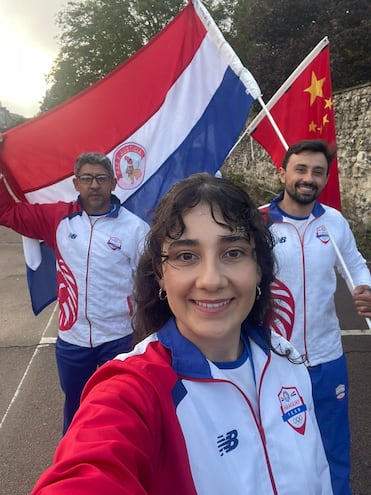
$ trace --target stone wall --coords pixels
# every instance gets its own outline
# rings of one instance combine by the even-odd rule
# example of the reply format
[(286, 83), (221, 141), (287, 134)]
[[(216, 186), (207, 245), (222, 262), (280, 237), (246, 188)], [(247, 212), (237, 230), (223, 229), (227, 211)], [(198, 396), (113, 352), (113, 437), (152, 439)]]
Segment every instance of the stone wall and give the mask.
[[(337, 139), (339, 176), (343, 213), (350, 222), (353, 229), (361, 232), (371, 229), (371, 102), (371, 84), (356, 87), (334, 94), (335, 119)], [(238, 175), (245, 185), (250, 186), (255, 198), (259, 196), (261, 203), (269, 200), (281, 188), (276, 171), (268, 154), (263, 150), (259, 144), (249, 137), (245, 136), (237, 146), (223, 166), (222, 170), (225, 175)]]

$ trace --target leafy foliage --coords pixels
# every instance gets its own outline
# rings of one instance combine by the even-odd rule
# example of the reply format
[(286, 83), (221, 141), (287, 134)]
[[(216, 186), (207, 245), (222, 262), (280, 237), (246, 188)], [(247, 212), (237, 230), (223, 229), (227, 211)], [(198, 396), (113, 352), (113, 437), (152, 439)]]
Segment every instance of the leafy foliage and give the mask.
[[(330, 49), (333, 89), (336, 90), (371, 81), (371, 53), (370, 49), (371, 15), (371, 2), (367, 0), (271, 0), (205, 0), (205, 4), (214, 19), (245, 65), (254, 75), (262, 90), (265, 102), (275, 92), (297, 66), (326, 34), (330, 40)], [(69, 98), (100, 79), (129, 57), (165, 26), (186, 4), (188, 0), (71, 0), (56, 18), (61, 31), (59, 39), (60, 51), (48, 76), (49, 87), (41, 105), (41, 111), (47, 110)]]
[(43, 100), (41, 107), (42, 112), (47, 110), (69, 98), (102, 78), (135, 52), (166, 25), (184, 6), (184, 0), (92, 0), (78, 1), (74, 0), (69, 2), (65, 8), (60, 11), (57, 17), (57, 23), (61, 30), (59, 41), (61, 47), (48, 78), (49, 88)]
[(233, 13), (229, 40), (248, 69), (253, 73), (259, 84), (266, 100), (272, 95), (323, 37), (328, 36), (330, 44), (332, 79), (334, 90), (342, 89), (371, 80), (371, 54), (369, 49), (371, 26), (371, 3), (367, 0), (310, 0), (279, 0), (238, 0)]

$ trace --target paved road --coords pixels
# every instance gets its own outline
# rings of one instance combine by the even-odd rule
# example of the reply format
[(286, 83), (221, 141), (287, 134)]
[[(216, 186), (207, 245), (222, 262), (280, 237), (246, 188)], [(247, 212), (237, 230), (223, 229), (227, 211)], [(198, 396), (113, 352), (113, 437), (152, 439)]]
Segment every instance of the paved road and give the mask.
[[(41, 473), (51, 461), (56, 446), (60, 438), (62, 422), (62, 395), (59, 387), (54, 354), (54, 341), (57, 326), (55, 304), (51, 305), (37, 317), (33, 316), (27, 291), (21, 242), (20, 237), (0, 226), (0, 453), (0, 495), (27, 495)], [(345, 285), (340, 283), (337, 295), (338, 308), (342, 329), (350, 331), (343, 338), (344, 346), (348, 360), (350, 375), (350, 408), (352, 435), (352, 475), (353, 495), (371, 495), (371, 424), (370, 420), (371, 400), (371, 332), (367, 331), (366, 322), (358, 317), (354, 311)]]

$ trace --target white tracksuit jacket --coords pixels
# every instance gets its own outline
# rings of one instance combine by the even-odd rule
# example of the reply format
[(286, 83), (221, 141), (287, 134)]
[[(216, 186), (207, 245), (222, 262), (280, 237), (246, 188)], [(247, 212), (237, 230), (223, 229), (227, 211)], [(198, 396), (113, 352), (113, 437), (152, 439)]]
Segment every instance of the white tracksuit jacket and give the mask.
[(348, 223), (341, 213), (335, 209), (316, 202), (302, 239), (294, 225), (285, 221), (278, 204), (282, 199), (282, 194), (273, 200), (269, 207), (261, 210), (268, 212), (270, 217), (270, 229), (275, 239), (274, 253), (278, 264), (278, 273), (272, 290), (278, 306), (278, 313), (273, 328), (289, 340), (300, 353), (306, 354), (309, 366), (313, 366), (340, 358), (343, 352), (339, 322), (336, 313), (334, 298), (336, 287), (336, 274), (334, 267), (344, 276), (342, 267), (337, 259), (336, 253), (326, 229), (328, 228), (341, 253), (355, 285), (371, 285), (371, 276), (364, 259), (358, 250)]

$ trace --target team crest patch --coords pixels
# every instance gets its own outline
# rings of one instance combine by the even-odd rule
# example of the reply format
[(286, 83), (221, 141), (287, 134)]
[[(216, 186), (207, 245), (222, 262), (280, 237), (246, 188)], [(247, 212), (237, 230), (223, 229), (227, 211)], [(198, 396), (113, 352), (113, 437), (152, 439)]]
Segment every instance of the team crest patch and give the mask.
[(282, 387), (278, 395), (278, 399), (279, 398), (283, 421), (290, 425), (294, 430), (303, 435), (304, 435), (306, 426), (306, 415), (307, 407), (305, 404), (296, 387)]
[(322, 243), (326, 244), (329, 242), (330, 238), (325, 226), (322, 225), (322, 226), (317, 227), (316, 232), (316, 236)]
[(144, 148), (138, 144), (129, 142), (122, 145), (114, 152), (113, 159), (113, 165), (115, 172), (118, 186), (125, 190), (135, 189), (142, 183), (145, 171), (145, 160), (146, 154)]
[(115, 237), (110, 237), (110, 238), (107, 242), (108, 245), (113, 251), (120, 250), (122, 246), (121, 240), (119, 238)]

